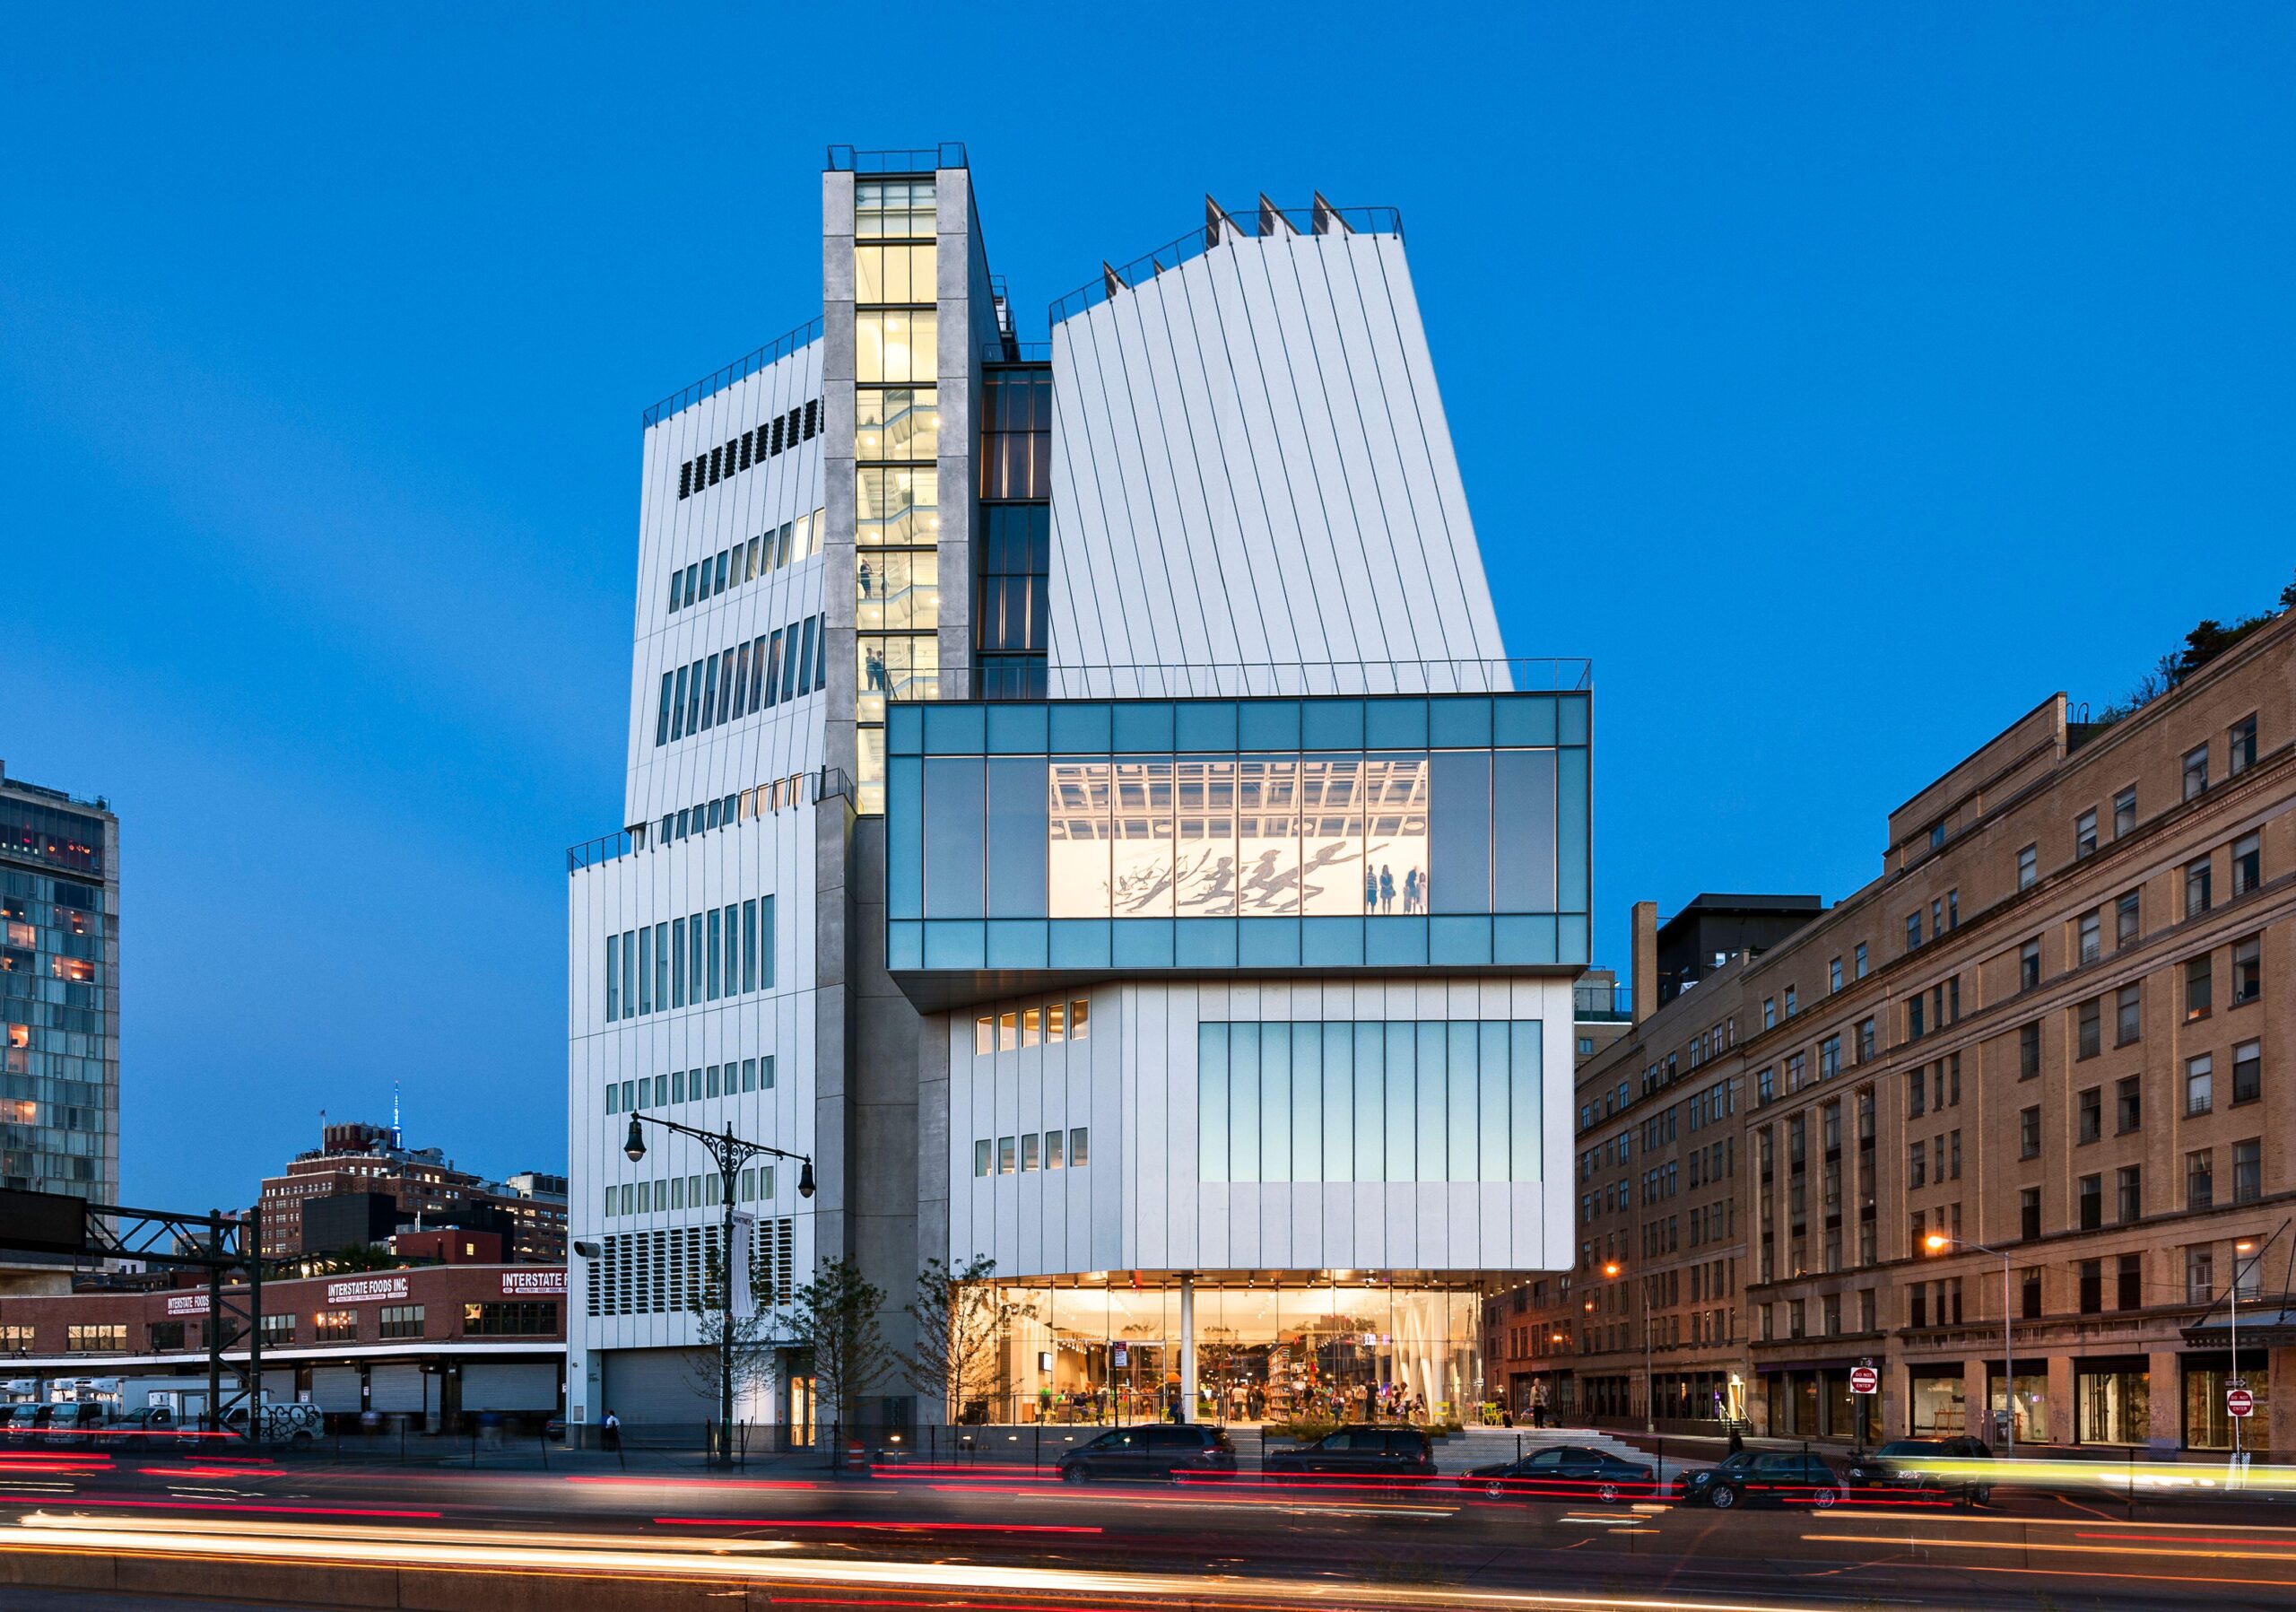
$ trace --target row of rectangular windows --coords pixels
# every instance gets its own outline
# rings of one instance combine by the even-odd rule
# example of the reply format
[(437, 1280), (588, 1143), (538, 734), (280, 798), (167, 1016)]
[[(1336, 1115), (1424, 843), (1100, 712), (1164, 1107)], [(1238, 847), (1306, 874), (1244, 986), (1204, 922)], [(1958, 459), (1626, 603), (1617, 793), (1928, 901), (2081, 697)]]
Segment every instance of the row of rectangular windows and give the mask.
[(682, 464), (678, 493), (680, 500), (763, 462), (804, 440), (809, 440), (819, 432), (821, 400), (816, 397), (726, 443)]
[(683, 1071), (676, 1071), (638, 1079), (606, 1083), (604, 1113), (612, 1114), (776, 1088), (776, 1055), (767, 1055)]
[(976, 1019), (975, 1055), (987, 1055), (996, 1051), (1090, 1038), (1089, 1000), (1078, 999), (980, 1015)]
[(668, 608), (670, 614), (709, 599), (762, 575), (821, 552), (825, 527), (825, 510), (818, 508), (778, 527), (670, 574)]
[(774, 987), (774, 896), (769, 895), (615, 935), (608, 934), (605, 943), (605, 1016), (607, 1023)]
[[(1085, 1167), (1089, 1163), (1089, 1128), (1077, 1128), (1065, 1131), (1052, 1129), (1039, 1135), (1033, 1132), (1017, 1137), (1007, 1136), (993, 1139), (980, 1138), (974, 1142), (973, 1173), (977, 1179), (996, 1174), (1035, 1172), (1040, 1167), (1046, 1171)], [(1064, 1133), (1065, 1137), (1065, 1156), (1064, 1162)]]
[(825, 633), (822, 616), (818, 614), (662, 675), (656, 746), (811, 693), (825, 685)]
[[(609, 1216), (706, 1207), (722, 1207), (722, 1178), (713, 1172), (691, 1175), (606, 1186), (604, 1193), (604, 1213)], [(742, 1169), (736, 1185), (736, 1202), (771, 1201), (776, 1198), (776, 1167), (766, 1165)]]

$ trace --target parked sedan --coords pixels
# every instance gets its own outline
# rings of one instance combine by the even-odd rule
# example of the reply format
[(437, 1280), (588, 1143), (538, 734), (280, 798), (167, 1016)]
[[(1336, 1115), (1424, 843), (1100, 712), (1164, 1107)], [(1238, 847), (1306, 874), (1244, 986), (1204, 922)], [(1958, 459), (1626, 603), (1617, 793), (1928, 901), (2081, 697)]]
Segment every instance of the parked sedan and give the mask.
[(1155, 1425), (1120, 1427), (1061, 1456), (1057, 1468), (1065, 1483), (1078, 1484), (1097, 1481), (1174, 1481), (1184, 1474), (1232, 1474), (1236, 1468), (1235, 1447), (1223, 1429), (1207, 1425)]
[(1821, 1457), (1799, 1451), (1741, 1451), (1713, 1467), (1692, 1471), (1683, 1478), (1677, 1497), (1684, 1503), (1704, 1503), (1720, 1511), (1744, 1503), (1766, 1503), (1829, 1509), (1843, 1497), (1842, 1480)]
[(1413, 1427), (1362, 1425), (1342, 1427), (1309, 1444), (1278, 1448), (1266, 1452), (1263, 1460), (1263, 1472), (1269, 1477), (1332, 1477), (1425, 1478), (1436, 1472), (1431, 1439), (1423, 1430)]
[(1846, 1473), (1854, 1488), (1894, 1490), (1921, 1494), (1960, 1494), (1977, 1505), (1989, 1502), (1992, 1486), (1988, 1475), (1972, 1464), (1991, 1461), (1992, 1452), (1983, 1442), (1969, 1435), (1947, 1438), (1907, 1439), (1887, 1442), (1870, 1454), (1854, 1458)]
[(1462, 1487), (1479, 1488), (1493, 1498), (1596, 1500), (1608, 1504), (1654, 1494), (1655, 1469), (1648, 1464), (1632, 1462), (1605, 1451), (1578, 1446), (1559, 1446), (1540, 1450), (1515, 1460), (1475, 1468), (1460, 1478)]

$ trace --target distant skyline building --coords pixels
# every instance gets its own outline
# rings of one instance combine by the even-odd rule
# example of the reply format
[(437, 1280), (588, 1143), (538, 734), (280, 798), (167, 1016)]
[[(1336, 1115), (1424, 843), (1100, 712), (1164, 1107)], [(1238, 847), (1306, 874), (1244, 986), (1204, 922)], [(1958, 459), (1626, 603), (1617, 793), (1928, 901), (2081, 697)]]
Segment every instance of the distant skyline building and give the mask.
[[(623, 1147), (638, 1111), (812, 1156), (820, 1191), (802, 1198), (795, 1167), (759, 1159), (736, 1178), (737, 1225), (781, 1338), (794, 1287), (842, 1257), (883, 1290), (896, 1344), (923, 1263), (988, 1258), (1032, 1319), (1010, 1339), (1000, 1420), (1082, 1397), (1131, 1416), (1274, 1414), (1408, 1398), (1462, 1416), (1485, 1393), (1476, 1294), (1494, 1274), (1567, 1267), (1573, 982), (1587, 963), (1591, 677), (1586, 664), (1507, 658), (1393, 210), (1210, 203), (1182, 239), (1120, 270), (1082, 245), (1090, 283), (1051, 306), (1049, 343), (1022, 343), (988, 254), (963, 147), (911, 152), (831, 151), (822, 179), (821, 317), (645, 412), (623, 829), (570, 854), (570, 1163), (578, 1242), (568, 1400), (576, 1417), (698, 1422), (693, 1303), (719, 1255), (720, 1180), (698, 1143), (648, 1127), (638, 1162)], [(811, 1436), (811, 1382), (794, 1352), (745, 1416)], [(893, 1381), (847, 1416), (896, 1424), (945, 1414), (930, 1386)]]
[(514, 1261), (560, 1262), (566, 1252), (566, 1180), (559, 1175), (526, 1172), (496, 1181), (460, 1168), (438, 1147), (410, 1149), (404, 1146), (395, 1098), (393, 1124), (330, 1123), (323, 1127), (321, 1147), (297, 1155), (282, 1173), (264, 1180), (256, 1210), (261, 1251), (269, 1257), (332, 1253), (344, 1247), (382, 1241), (399, 1228), (421, 1230), (453, 1226), (496, 1233)]
[(117, 1202), (119, 1175), (119, 824), (103, 800), (84, 799), (9, 775), (0, 762), (0, 1186), (69, 1194), (99, 1202)]

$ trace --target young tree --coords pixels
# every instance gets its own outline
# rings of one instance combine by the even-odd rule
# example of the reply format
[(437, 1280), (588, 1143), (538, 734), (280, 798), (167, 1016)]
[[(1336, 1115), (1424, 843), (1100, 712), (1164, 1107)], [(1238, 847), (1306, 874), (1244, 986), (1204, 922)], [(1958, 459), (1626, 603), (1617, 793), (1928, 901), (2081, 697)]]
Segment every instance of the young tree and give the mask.
[(831, 1408), (832, 1467), (843, 1464), (844, 1426), (860, 1400), (890, 1374), (895, 1362), (879, 1327), (885, 1294), (862, 1277), (857, 1265), (849, 1259), (821, 1263), (813, 1280), (796, 1290), (788, 1327), (794, 1340), (810, 1351), (818, 1392)]
[[(690, 1384), (713, 1406), (725, 1403), (725, 1388), (730, 1380), (732, 1402), (738, 1407), (749, 1394), (770, 1384), (774, 1375), (775, 1352), (768, 1311), (772, 1294), (758, 1267), (752, 1267), (750, 1314), (734, 1314), (729, 1329), (724, 1304), (725, 1259), (720, 1255), (709, 1260), (704, 1280), (688, 1300), (700, 1351), (691, 1359), (687, 1374)], [(726, 1459), (731, 1459), (733, 1428), (722, 1429)]]
[(915, 1351), (898, 1356), (910, 1381), (922, 1390), (940, 1395), (951, 1425), (961, 1420), (970, 1399), (996, 1396), (1004, 1388), (1006, 1376), (1005, 1344), (1014, 1320), (1030, 1313), (1030, 1306), (993, 1284), (995, 1259), (978, 1255), (955, 1271), (937, 1258), (929, 1259), (918, 1275), (915, 1300), (905, 1309), (918, 1324)]

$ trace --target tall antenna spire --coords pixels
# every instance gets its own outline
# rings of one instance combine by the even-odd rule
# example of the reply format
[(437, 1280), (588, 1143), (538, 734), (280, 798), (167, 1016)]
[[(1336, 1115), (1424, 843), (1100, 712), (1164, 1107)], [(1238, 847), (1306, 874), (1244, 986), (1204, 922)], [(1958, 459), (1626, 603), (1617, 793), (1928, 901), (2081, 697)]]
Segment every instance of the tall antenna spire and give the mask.
[(403, 1150), (403, 1131), (401, 1127), (400, 1099), (400, 1083), (395, 1079), (393, 1100), (393, 1123), (391, 1128), (391, 1144), (394, 1150)]

